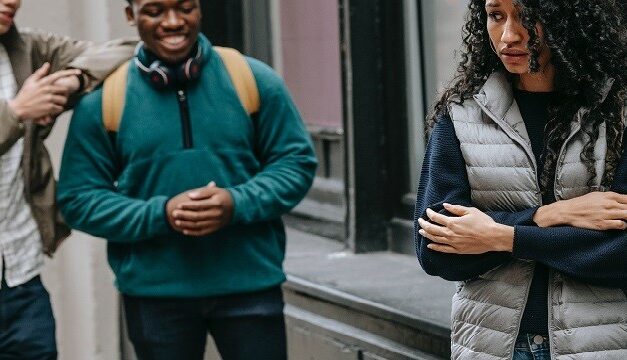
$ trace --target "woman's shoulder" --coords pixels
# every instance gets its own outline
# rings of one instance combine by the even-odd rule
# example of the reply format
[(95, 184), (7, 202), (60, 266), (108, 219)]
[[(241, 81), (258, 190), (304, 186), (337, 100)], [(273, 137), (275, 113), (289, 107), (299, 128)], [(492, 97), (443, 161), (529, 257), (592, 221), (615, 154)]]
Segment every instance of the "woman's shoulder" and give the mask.
[(454, 125), (452, 119), (448, 113), (438, 114), (429, 134), (430, 140), (440, 142), (449, 142), (454, 139), (456, 140), (457, 138)]
[(453, 123), (479, 123), (483, 122), (483, 115), (484, 110), (474, 97), (469, 97), (462, 99), (459, 98), (455, 99), (451, 99), (447, 105), (447, 115), (449, 120)]

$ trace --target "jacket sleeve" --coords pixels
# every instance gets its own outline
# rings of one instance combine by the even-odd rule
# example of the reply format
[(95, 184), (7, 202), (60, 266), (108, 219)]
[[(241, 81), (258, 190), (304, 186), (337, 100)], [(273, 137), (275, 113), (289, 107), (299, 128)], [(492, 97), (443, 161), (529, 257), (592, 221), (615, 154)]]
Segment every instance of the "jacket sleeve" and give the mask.
[(552, 268), (572, 277), (591, 284), (605, 286), (627, 288), (627, 231), (623, 230), (607, 231), (596, 231), (570, 227), (560, 227), (542, 228), (531, 226), (516, 226), (513, 255), (518, 258), (538, 261)]
[[(20, 31), (20, 35), (24, 40), (26, 44), (26, 48), (30, 50), (30, 54), (33, 64), (34, 69), (38, 68), (45, 62), (51, 62), (53, 72), (63, 67), (66, 63), (85, 49), (88, 44), (84, 42), (71, 41), (69, 39), (25, 29)], [(0, 102), (0, 155), (5, 154), (15, 143), (20, 138), (24, 135), (24, 125), (15, 113), (10, 109), (6, 100), (2, 99)], [(44, 137), (50, 132), (51, 126), (40, 129), (40, 136)]]
[[(50, 73), (67, 68), (74, 68), (81, 69), (84, 74), (83, 78), (85, 81), (82, 93), (71, 94), (65, 107), (67, 111), (75, 106), (82, 95), (92, 90), (97, 86), (114, 70), (121, 64), (132, 56), (137, 39), (118, 39), (100, 43), (96, 43), (88, 41), (80, 41), (46, 32), (25, 29), (20, 31), (22, 37), (26, 39), (31, 45), (31, 56), (33, 63), (33, 71), (40, 67), (47, 61), (51, 64)], [(39, 128), (38, 136), (45, 139), (51, 131), (53, 124)]]
[(165, 207), (168, 200), (166, 196), (157, 196), (147, 199), (136, 199), (125, 196), (117, 192), (115, 184), (118, 174), (117, 156), (111, 138), (103, 126), (101, 112), (101, 92), (97, 91), (83, 98), (75, 110), (70, 124), (63, 155), (57, 194), (57, 199), (61, 212), (68, 224), (77, 229), (98, 237), (102, 237), (114, 242), (136, 242), (173, 233), (166, 220)]
[(0, 100), (0, 155), (4, 154), (14, 145), (16, 141), (24, 135), (24, 126), (17, 116), (10, 108), (6, 100)]
[(85, 92), (93, 90), (97, 86), (110, 74), (122, 64), (128, 60), (133, 56), (134, 50), (139, 40), (131, 37), (124, 39), (118, 39), (92, 45), (88, 47), (77, 57), (70, 62), (66, 67), (81, 69), (87, 76), (87, 82), (84, 89)]
[(70, 38), (46, 32), (29, 29), (20, 29), (20, 35), (26, 42), (30, 44), (31, 56), (33, 63), (33, 71), (42, 66), (44, 62), (49, 62), (51, 66), (50, 73), (69, 67), (70, 62), (77, 57), (89, 47), (93, 44), (88, 41), (84, 41), (74, 40)]
[(87, 41), (80, 41), (50, 33), (27, 30), (23, 30), (21, 36), (28, 36), (32, 45), (32, 56), (35, 69), (47, 62), (51, 63), (51, 73), (66, 68), (74, 68), (81, 69), (87, 76), (86, 91), (93, 89), (121, 64), (132, 56), (137, 39), (120, 39), (99, 43)]
[(261, 106), (259, 113), (254, 116), (256, 153), (261, 165), (261, 171), (247, 182), (227, 189), (232, 193), (234, 208), (232, 223), (250, 223), (271, 220), (279, 217), (294, 207), (306, 194), (312, 183), (317, 163), (309, 136), (298, 111), (281, 79), (266, 65), (254, 59), (248, 59), (260, 92)]

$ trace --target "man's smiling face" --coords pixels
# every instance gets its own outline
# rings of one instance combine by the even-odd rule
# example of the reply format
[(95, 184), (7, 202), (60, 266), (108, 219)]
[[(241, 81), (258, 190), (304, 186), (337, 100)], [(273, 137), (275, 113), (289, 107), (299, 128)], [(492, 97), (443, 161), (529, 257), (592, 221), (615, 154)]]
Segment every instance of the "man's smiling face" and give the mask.
[(197, 40), (200, 27), (201, 13), (198, 0), (133, 0), (131, 5), (126, 8), (127, 19), (137, 26), (139, 35), (144, 42), (146, 48), (152, 52), (162, 61), (166, 63), (177, 63), (187, 58)]

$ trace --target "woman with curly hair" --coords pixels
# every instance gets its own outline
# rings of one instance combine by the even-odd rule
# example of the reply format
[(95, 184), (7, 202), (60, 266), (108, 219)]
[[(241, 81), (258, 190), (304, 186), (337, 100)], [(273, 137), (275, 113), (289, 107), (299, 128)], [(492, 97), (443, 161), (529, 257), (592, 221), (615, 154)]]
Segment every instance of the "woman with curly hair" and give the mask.
[(456, 79), (443, 93), (429, 119), (431, 132), (418, 191), (416, 210), (416, 252), (426, 273), (458, 282), (452, 309), (452, 359), (627, 359), (627, 218), (626, 83), (627, 35), (621, 3), (615, 0), (471, 0), (464, 32), (464, 50)]

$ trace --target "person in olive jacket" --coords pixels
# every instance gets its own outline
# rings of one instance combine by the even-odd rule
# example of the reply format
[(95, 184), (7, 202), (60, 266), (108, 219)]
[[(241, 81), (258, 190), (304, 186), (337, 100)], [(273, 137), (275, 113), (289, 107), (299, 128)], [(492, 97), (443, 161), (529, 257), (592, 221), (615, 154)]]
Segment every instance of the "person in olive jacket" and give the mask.
[(78, 41), (48, 33), (19, 29), (15, 25), (13, 19), (21, 4), (20, 0), (0, 0), (0, 266), (2, 273), (0, 294), (0, 359), (55, 359), (57, 355), (55, 336), (55, 324), (48, 294), (39, 277), (43, 263), (43, 254), (52, 255), (61, 241), (69, 235), (69, 230), (56, 210), (55, 199), (55, 182), (50, 158), (43, 142), (50, 132), (57, 115), (71, 107), (77, 96), (92, 88), (122, 61), (132, 54), (134, 41), (114, 41), (96, 46), (90, 42)]

